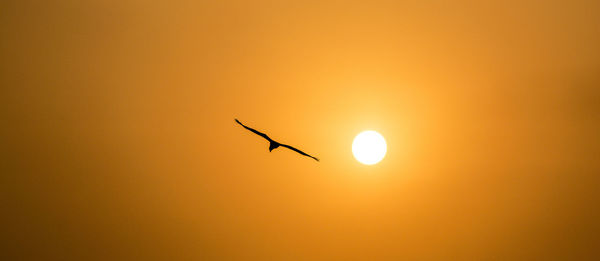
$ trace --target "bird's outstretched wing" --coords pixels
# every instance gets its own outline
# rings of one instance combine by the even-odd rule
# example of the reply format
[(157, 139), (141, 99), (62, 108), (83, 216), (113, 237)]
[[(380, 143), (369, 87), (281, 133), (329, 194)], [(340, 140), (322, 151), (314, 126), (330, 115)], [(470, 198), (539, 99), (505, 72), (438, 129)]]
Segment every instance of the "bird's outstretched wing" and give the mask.
[(283, 144), (280, 144), (280, 146), (290, 149), (305, 156), (315, 159), (317, 161), (319, 161), (319, 159), (303, 152), (291, 146)]
[(239, 121), (240, 120), (235, 119), (236, 122), (245, 128), (262, 137), (268, 140), (269, 142), (273, 141), (272, 139), (267, 136), (267, 135), (256, 130), (252, 128), (246, 126)]

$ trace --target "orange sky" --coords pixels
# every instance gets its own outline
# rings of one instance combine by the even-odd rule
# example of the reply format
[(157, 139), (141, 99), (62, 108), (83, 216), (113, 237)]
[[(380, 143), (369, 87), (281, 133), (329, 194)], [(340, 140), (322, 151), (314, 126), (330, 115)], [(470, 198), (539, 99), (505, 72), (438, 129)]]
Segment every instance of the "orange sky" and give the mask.
[[(3, 254), (6, 260), (583, 260), (599, 259), (600, 207), (600, 1), (294, 1), (126, 1), (10, 1), (0, 4), (1, 55), (2, 161)], [(351, 154), (352, 137), (367, 128), (380, 132), (388, 141), (388, 153), (381, 163), (371, 166), (360, 165)], [(234, 118), (322, 159), (319, 163), (282, 148), (269, 153), (267, 143), (234, 123)]]

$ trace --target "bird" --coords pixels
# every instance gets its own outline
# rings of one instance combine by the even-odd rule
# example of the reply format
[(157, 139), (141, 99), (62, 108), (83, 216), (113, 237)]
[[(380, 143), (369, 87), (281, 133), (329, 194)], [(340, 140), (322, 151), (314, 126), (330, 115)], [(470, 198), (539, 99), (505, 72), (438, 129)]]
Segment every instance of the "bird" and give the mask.
[(275, 141), (265, 134), (247, 126), (242, 123), (237, 119), (235, 119), (235, 121), (246, 129), (262, 137), (268, 141), (269, 141), (269, 150), (270, 152), (275, 149), (281, 146), (282, 147), (287, 148), (296, 152), (302, 155), (312, 158), (317, 161), (319, 161), (319, 159), (304, 152), (291, 146), (284, 144)]

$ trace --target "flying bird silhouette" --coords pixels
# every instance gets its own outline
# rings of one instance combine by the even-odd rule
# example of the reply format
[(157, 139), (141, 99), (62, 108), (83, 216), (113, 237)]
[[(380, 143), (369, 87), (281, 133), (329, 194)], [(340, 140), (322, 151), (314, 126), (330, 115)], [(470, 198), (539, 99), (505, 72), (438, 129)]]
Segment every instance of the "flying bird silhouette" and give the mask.
[(314, 159), (319, 162), (319, 159), (308, 154), (307, 154), (300, 150), (288, 145), (277, 142), (273, 140), (265, 134), (258, 131), (252, 128), (246, 126), (239, 121), (239, 120), (235, 119), (236, 122), (245, 128), (260, 136), (264, 138), (268, 141), (270, 142), (269, 147), (269, 151), (271, 152), (272, 150), (277, 148), (281, 146), (287, 148), (296, 152), (300, 154)]

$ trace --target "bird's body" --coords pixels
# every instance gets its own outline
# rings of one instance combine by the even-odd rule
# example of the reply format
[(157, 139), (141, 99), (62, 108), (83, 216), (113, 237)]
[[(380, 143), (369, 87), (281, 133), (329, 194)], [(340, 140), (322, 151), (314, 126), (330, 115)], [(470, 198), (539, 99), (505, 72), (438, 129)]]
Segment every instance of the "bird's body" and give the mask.
[(269, 148), (270, 153), (273, 149), (274, 149), (278, 148), (280, 145), (280, 144), (274, 141), (270, 141)]
[(278, 142), (273, 140), (265, 134), (258, 131), (252, 128), (246, 126), (239, 121), (239, 120), (235, 119), (236, 122), (245, 128), (262, 137), (268, 141), (269, 141), (269, 150), (270, 152), (275, 149), (279, 147), (284, 147), (294, 151), (300, 154), (314, 159), (319, 162), (319, 159), (303, 152), (291, 146), (284, 144), (282, 144)]

